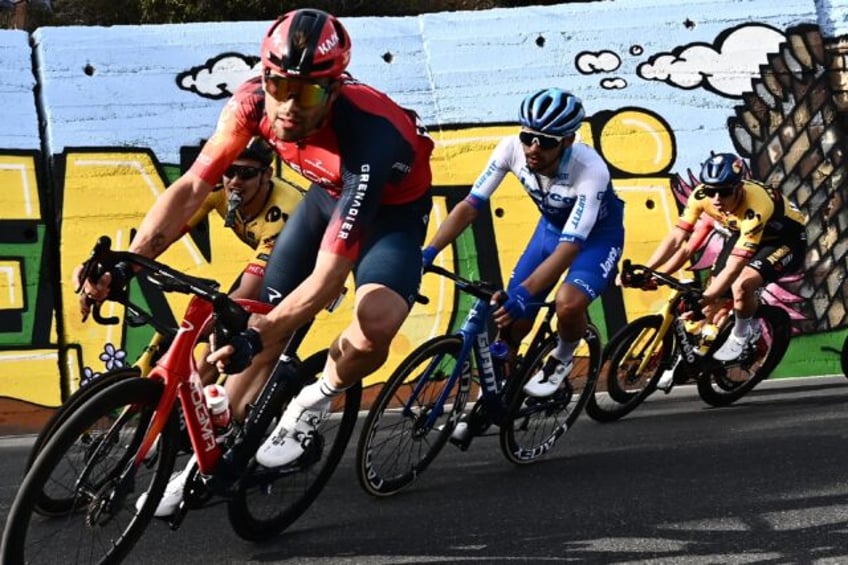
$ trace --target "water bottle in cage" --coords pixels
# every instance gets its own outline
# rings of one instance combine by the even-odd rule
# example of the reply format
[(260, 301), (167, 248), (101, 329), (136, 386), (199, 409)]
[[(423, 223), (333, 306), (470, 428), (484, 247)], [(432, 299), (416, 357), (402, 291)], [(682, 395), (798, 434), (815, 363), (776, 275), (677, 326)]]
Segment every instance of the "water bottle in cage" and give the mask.
[(211, 384), (204, 387), (204, 394), (212, 423), (215, 431), (217, 443), (222, 443), (230, 434), (232, 430), (232, 419), (228, 396), (223, 386), (216, 384)]
[(494, 340), (490, 345), (490, 350), (493, 358), (503, 361), (507, 359), (509, 352), (508, 347), (504, 341), (500, 340)]
[(508, 375), (509, 348), (503, 340), (497, 339), (490, 344), (490, 351), (492, 356), (493, 362), (496, 367), (496, 372), (500, 379), (506, 379)]

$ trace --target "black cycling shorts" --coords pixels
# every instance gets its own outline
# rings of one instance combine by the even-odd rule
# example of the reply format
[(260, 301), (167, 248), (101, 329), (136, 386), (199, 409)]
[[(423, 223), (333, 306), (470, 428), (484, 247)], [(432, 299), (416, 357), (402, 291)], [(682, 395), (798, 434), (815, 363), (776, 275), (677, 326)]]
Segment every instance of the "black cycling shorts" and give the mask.
[[(422, 271), (421, 247), (424, 243), (432, 200), (429, 193), (416, 201), (398, 205), (381, 205), (374, 220), (362, 235), (364, 241), (353, 271), (356, 288), (371, 283), (380, 284), (393, 290), (405, 299), (410, 307), (418, 295)], [(313, 185), (291, 216), (276, 241), (265, 270), (262, 299), (274, 304), (279, 302), (308, 276), (314, 268), (323, 237), (337, 202), (324, 188)]]
[[(752, 268), (758, 272), (766, 284), (776, 281), (784, 276), (798, 272), (803, 268), (807, 247), (806, 233), (802, 229), (800, 233), (785, 237), (778, 241), (762, 242), (753, 257), (748, 261), (747, 266)], [(728, 239), (713, 268), (713, 276), (717, 275), (725, 266), (727, 258), (732, 251), (735, 243), (738, 238), (738, 232), (734, 232), (733, 236)]]

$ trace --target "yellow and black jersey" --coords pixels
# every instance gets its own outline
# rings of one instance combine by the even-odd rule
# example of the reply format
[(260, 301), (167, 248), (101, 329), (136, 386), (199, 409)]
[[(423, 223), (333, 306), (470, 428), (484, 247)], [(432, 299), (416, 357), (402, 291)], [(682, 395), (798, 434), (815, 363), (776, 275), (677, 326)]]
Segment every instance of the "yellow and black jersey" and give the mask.
[[(244, 271), (261, 277), (275, 241), (291, 214), (302, 199), (302, 194), (295, 188), (272, 179), (272, 186), (264, 206), (255, 217), (247, 219), (243, 218), (240, 211), (237, 211), (235, 225), (231, 228), (238, 238), (257, 252), (250, 261)], [(187, 231), (197, 225), (215, 209), (223, 220), (226, 216), (228, 207), (226, 192), (219, 184), (206, 198), (200, 208), (189, 221)]]
[(731, 231), (740, 234), (731, 254), (744, 257), (752, 257), (762, 243), (773, 243), (782, 238), (798, 237), (805, 230), (806, 218), (785, 196), (775, 189), (753, 180), (744, 180), (742, 198), (731, 210), (724, 212), (717, 209), (710, 198), (703, 193), (703, 185), (698, 185), (694, 188), (678, 221), (678, 227), (691, 233), (699, 216), (704, 212), (718, 223)]

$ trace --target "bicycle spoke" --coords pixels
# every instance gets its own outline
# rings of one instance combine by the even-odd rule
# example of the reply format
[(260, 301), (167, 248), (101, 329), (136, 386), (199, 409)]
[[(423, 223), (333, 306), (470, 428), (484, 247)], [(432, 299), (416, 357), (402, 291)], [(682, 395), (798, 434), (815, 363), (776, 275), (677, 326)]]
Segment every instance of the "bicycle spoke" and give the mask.
[(415, 480), (436, 456), (448, 439), (458, 405), (459, 379), (449, 379), (458, 364), (457, 358), (462, 342), (458, 336), (443, 336), (426, 343), (413, 352), (392, 375), (382, 389), (366, 419), (357, 451), (357, 472), (360, 483), (369, 494), (384, 496), (395, 493)]
[[(594, 393), (600, 365), (600, 345), (596, 330), (590, 326), (587, 336), (575, 352), (573, 368), (564, 383), (552, 395), (542, 398), (526, 397), (521, 387), (517, 387), (509, 409), (507, 420), (501, 427), (500, 440), (502, 452), (512, 463), (525, 464), (534, 461), (549, 451), (561, 436), (573, 426), (581, 411)], [(521, 375), (517, 376), (523, 384), (545, 365), (556, 344), (556, 337), (552, 336), (537, 352), (533, 359), (527, 359)]]
[[(35, 461), (15, 500), (4, 535), (4, 562), (50, 563), (98, 563), (102, 560), (118, 560), (129, 550), (141, 534), (166, 483), (172, 467), (176, 450), (176, 422), (172, 417), (164, 432), (170, 437), (159, 441), (157, 465), (142, 464), (136, 468), (129, 466), (153, 416), (162, 388), (160, 383), (139, 379), (118, 382), (77, 407), (77, 413), (63, 423)], [(140, 511), (136, 509), (136, 499), (145, 492), (151, 492), (153, 498)], [(129, 412), (121, 410), (125, 406), (140, 407)]]

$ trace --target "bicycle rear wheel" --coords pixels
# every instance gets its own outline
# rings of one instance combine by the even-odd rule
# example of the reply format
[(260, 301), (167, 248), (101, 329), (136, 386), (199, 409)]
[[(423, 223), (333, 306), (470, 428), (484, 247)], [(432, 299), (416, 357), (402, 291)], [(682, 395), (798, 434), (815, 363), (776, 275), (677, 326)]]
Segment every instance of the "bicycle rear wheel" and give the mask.
[[(717, 407), (726, 406), (734, 402), (749, 392), (761, 381), (769, 376), (782, 359), (788, 347), (791, 336), (790, 318), (787, 312), (780, 308), (769, 305), (760, 305), (755, 315), (754, 323), (758, 324), (760, 336), (756, 343), (746, 349), (737, 360), (723, 363), (710, 359), (707, 368), (697, 379), (697, 386), (700, 397), (708, 404)], [(708, 353), (708, 357), (722, 345), (732, 331), (733, 323), (730, 321), (725, 324)]]
[(548, 452), (562, 435), (573, 426), (580, 413), (594, 392), (601, 363), (601, 346), (599, 333), (591, 323), (575, 352), (573, 369), (564, 383), (554, 394), (544, 398), (527, 397), (523, 391), (523, 384), (541, 369), (557, 344), (557, 335), (551, 336), (533, 353), (527, 358), (520, 376), (520, 386), (515, 386), (504, 423), (500, 428), (500, 445), (505, 458), (518, 465), (531, 463)]
[[(151, 519), (173, 468), (177, 447), (176, 418), (170, 417), (156, 446), (139, 465), (134, 464), (137, 452), (148, 429), (163, 391), (163, 384), (145, 379), (129, 379), (105, 388), (82, 405), (58, 428), (39, 454), (25, 478), (12, 505), (3, 535), (0, 561), (7, 563), (112, 563), (120, 561), (134, 545)], [(43, 493), (49, 492), (54, 504), (46, 516), (42, 514)], [(138, 511), (135, 502), (146, 491), (147, 500)]]
[[(609, 342), (605, 350), (605, 357), (595, 393), (589, 397), (586, 407), (586, 413), (598, 422), (611, 422), (619, 419), (631, 412), (646, 398), (655, 391), (666, 358), (670, 358), (674, 345), (672, 333), (668, 331), (659, 347), (653, 346), (663, 319), (660, 315), (649, 315), (634, 320), (615, 334)], [(640, 373), (639, 368), (647, 356), (651, 356)]]
[(356, 454), (356, 467), (359, 483), (368, 494), (379, 497), (393, 495), (413, 482), (435, 458), (450, 437), (465, 404), (467, 392), (462, 392), (461, 379), (449, 380), (458, 362), (463, 340), (459, 335), (435, 337), (416, 349), (403, 361), (386, 382), (370, 410), (363, 426)]
[[(332, 401), (330, 417), (318, 428), (318, 432), (304, 455), (294, 463), (278, 469), (266, 469), (252, 463), (249, 471), (240, 482), (235, 496), (228, 504), (229, 519), (234, 530), (240, 537), (254, 541), (266, 539), (283, 531), (302, 515), (314, 501), (331, 477), (343, 454), (355, 427), (362, 394), (361, 384), (357, 384)], [(301, 381), (307, 383), (320, 377), (327, 359), (327, 350), (323, 350), (304, 360), (300, 368)], [(290, 394), (282, 402), (280, 413), (294, 395)]]

